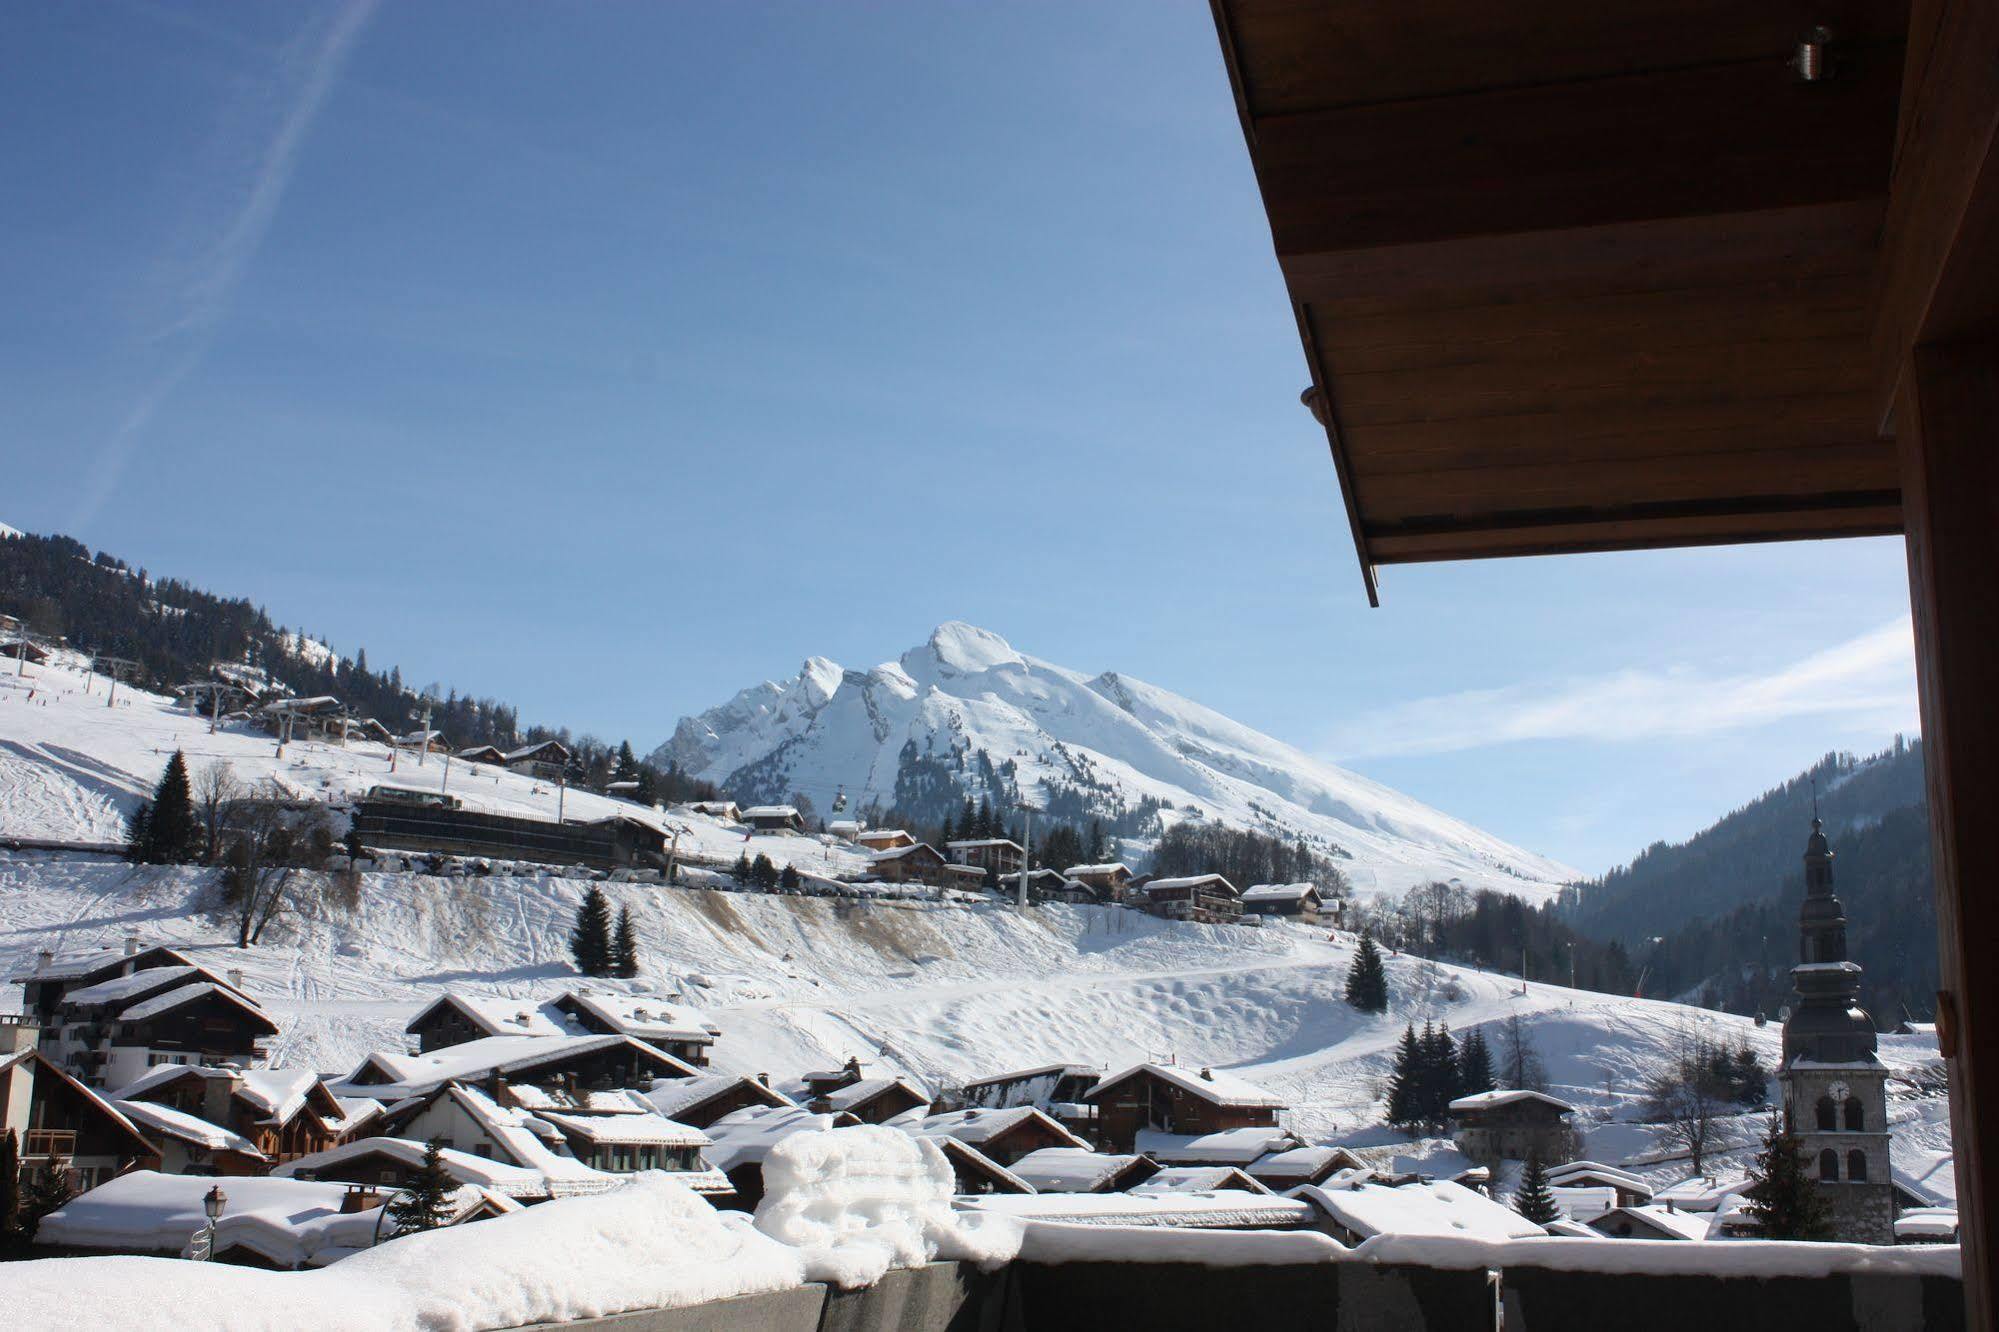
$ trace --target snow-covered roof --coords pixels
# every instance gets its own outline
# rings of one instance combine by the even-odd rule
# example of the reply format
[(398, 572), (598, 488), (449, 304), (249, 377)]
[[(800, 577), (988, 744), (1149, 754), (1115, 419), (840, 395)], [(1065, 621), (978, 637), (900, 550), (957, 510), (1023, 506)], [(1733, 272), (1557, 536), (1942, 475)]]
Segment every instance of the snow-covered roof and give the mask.
[(641, 1040), (707, 1044), (713, 1041), (720, 1029), (710, 1018), (694, 1008), (674, 1003), (655, 995), (602, 992), (591, 990), (570, 990), (555, 1004), (565, 1000), (583, 1009), (607, 1025)]
[(833, 1111), (846, 1111), (867, 1103), (899, 1086), (919, 1102), (927, 1104), (931, 1100), (930, 1093), (904, 1078), (865, 1078), (825, 1093), (824, 1099)]
[(93, 951), (59, 955), (31, 971), (14, 975), (8, 979), (17, 984), (33, 980), (70, 979), (91, 974), (139, 957), (158, 956), (171, 959), (171, 964), (194, 966), (186, 956), (171, 948), (154, 945), (129, 954), (120, 949), (109, 947)]
[(745, 819), (768, 818), (800, 818), (797, 808), (789, 805), (764, 805), (746, 808), (741, 811), (741, 817)]
[(1316, 896), (1318, 892), (1316, 885), (1309, 882), (1255, 885), (1243, 890), (1241, 895), (1244, 902), (1269, 902), (1300, 901), (1307, 896)]
[(1253, 1126), (1195, 1135), (1166, 1133), (1148, 1129), (1136, 1133), (1134, 1145), (1137, 1150), (1164, 1164), (1213, 1164), (1247, 1166), (1262, 1157), (1301, 1145), (1299, 1139), (1285, 1130), (1272, 1126)]
[(1149, 893), (1158, 890), (1187, 888), (1213, 884), (1219, 884), (1232, 894), (1239, 895), (1238, 891), (1225, 876), (1218, 874), (1205, 874), (1201, 875), (1153, 879), (1144, 885), (1145, 891)]
[(381, 1116), (385, 1108), (382, 1102), (372, 1098), (335, 1096), (334, 1100), (338, 1108), (337, 1116), (323, 1118), (327, 1128), (336, 1134), (349, 1135), (363, 1125)]
[(796, 1133), (828, 1130), (834, 1127), (835, 1117), (829, 1114), (816, 1114), (794, 1106), (775, 1107), (757, 1106), (737, 1110), (717, 1120), (706, 1130), (713, 1144), (704, 1151), (704, 1157), (715, 1169), (726, 1172), (741, 1165), (760, 1163), (777, 1143)]
[(1321, 1176), (1334, 1167), (1359, 1167), (1363, 1162), (1346, 1148), (1334, 1146), (1305, 1146), (1274, 1152), (1251, 1163), (1246, 1169), (1252, 1176), (1264, 1181), (1283, 1184)]
[(936, 851), (926, 843), (918, 843), (895, 847), (870, 852), (868, 856), (870, 863), (878, 863), (897, 860), (923, 852), (927, 852), (932, 855), (937, 855)]
[(1092, 1192), (1111, 1182), (1136, 1163), (1146, 1161), (1143, 1156), (1102, 1153), (1083, 1148), (1049, 1147), (1031, 1152), (1015, 1161), (1011, 1167), (1014, 1173), (1042, 1192)]
[(193, 1114), (169, 1106), (143, 1101), (113, 1101), (114, 1106), (147, 1133), (174, 1138), (207, 1150), (238, 1152), (261, 1160), (264, 1156), (251, 1141), (232, 1131)]
[(561, 752), (566, 758), (570, 751), (558, 741), (551, 739), (523, 746), (507, 752), (502, 757), (509, 762), (527, 758), (544, 751), (553, 750)]
[(474, 997), (446, 991), (419, 1010), (405, 1026), (405, 1032), (414, 1033), (429, 1018), (441, 1008), (455, 1011), (480, 1029), (493, 1036), (512, 1035), (557, 1036), (569, 1034), (566, 1026), (546, 1013), (534, 1001), (493, 997)]
[(1398, 1185), (1381, 1184), (1364, 1172), (1343, 1173), (1324, 1185), (1302, 1185), (1293, 1196), (1309, 1200), (1334, 1220), (1363, 1239), (1379, 1235), (1461, 1236), (1497, 1240), (1545, 1235), (1544, 1229), (1503, 1205), (1471, 1189), (1448, 1181), (1428, 1181)]
[(445, 1093), (515, 1164), (540, 1173), (547, 1181), (551, 1195), (560, 1196), (601, 1191), (619, 1186), (620, 1177), (594, 1169), (574, 1157), (554, 1126), (543, 1122), (533, 1112), (500, 1105), (478, 1088), (453, 1085)]
[(887, 840), (902, 837), (913, 837), (910, 833), (903, 829), (897, 828), (879, 828), (860, 831), (858, 835), (858, 840), (868, 841), (877, 840)]
[(577, 1114), (553, 1111), (539, 1111), (538, 1116), (568, 1133), (597, 1144), (646, 1145), (691, 1148), (707, 1147), (712, 1140), (702, 1131), (654, 1113), (624, 1114)]
[(184, 984), (197, 975), (211, 981), (218, 979), (199, 967), (190, 964), (150, 968), (67, 991), (61, 1000), (66, 1004), (91, 1005), (117, 1002), (141, 996), (170, 985)]
[(318, 1076), (314, 1071), (253, 1068), (234, 1073), (235, 1094), (260, 1112), (266, 1120), (281, 1124), (288, 1122), (305, 1107), (312, 1092), (319, 1084)]
[(1656, 1204), (1612, 1208), (1589, 1222), (1600, 1230), (1611, 1228), (1621, 1218), (1631, 1218), (1641, 1229), (1650, 1228), (1670, 1239), (1701, 1241), (1709, 1237), (1712, 1218), (1704, 1213), (1683, 1211)]
[(982, 838), (980, 839), (964, 839), (947, 841), (946, 846), (951, 849), (973, 849), (1009, 847), (1016, 851), (1025, 851), (1019, 844), (1008, 838)]
[(1106, 864), (1082, 865), (1071, 866), (1062, 871), (1066, 876), (1074, 878), (1089, 876), (1109, 876), (1118, 873), (1131, 874), (1131, 870), (1119, 861)]
[(1655, 1191), (1648, 1182), (1626, 1171), (1589, 1160), (1581, 1160), (1548, 1169), (1547, 1178), (1551, 1185), (1583, 1186), (1583, 1181), (1603, 1184), (1650, 1199)]
[(1230, 1190), (1266, 1195), (1272, 1191), (1248, 1174), (1234, 1166), (1175, 1165), (1164, 1167), (1155, 1175), (1132, 1188), (1132, 1194), (1161, 1193), (1203, 1193)]
[[(537, 1198), (549, 1196), (548, 1180), (538, 1171), (447, 1147), (438, 1148), (441, 1163), (454, 1180), (462, 1184), (473, 1184), (510, 1197)], [(370, 1137), (352, 1141), (318, 1152), (297, 1157), (271, 1171), (275, 1177), (298, 1177), (336, 1168), (355, 1160), (378, 1155), (414, 1168), (423, 1164), (428, 1144), (410, 1139), (395, 1137)]]
[(1083, 1225), (1168, 1227), (1194, 1229), (1273, 1229), (1306, 1226), (1314, 1219), (1312, 1206), (1294, 1199), (1231, 1190), (1209, 1193), (1085, 1193), (1075, 1192), (979, 1195), (958, 1200), (960, 1209), (1009, 1216), (1024, 1220), (1041, 1220)]
[(1955, 1208), (1908, 1208), (1897, 1216), (1894, 1223), (1894, 1233), (1897, 1240), (1929, 1240), (1948, 1241), (1957, 1235), (1959, 1228), (1959, 1217)]
[(201, 981), (177, 987), (122, 1010), (119, 1014), (119, 1021), (132, 1022), (144, 1021), (212, 996), (217, 997), (266, 1028), (268, 1034), (276, 1034), (279, 1029), (277, 1024), (260, 1008), (231, 987), (217, 982)]
[(825, 825), (829, 834), (849, 836), (862, 831), (862, 824), (856, 820), (839, 819), (830, 821)]
[(962, 1085), (965, 1090), (999, 1084), (1045, 1077), (1059, 1077), (1063, 1075), (1099, 1076), (1102, 1070), (1094, 1065), (1082, 1063), (1054, 1063), (967, 1081)]
[(657, 1112), (671, 1118), (682, 1112), (698, 1106), (743, 1084), (755, 1085), (760, 1092), (788, 1105), (790, 1098), (745, 1076), (719, 1073), (701, 1073), (690, 1077), (655, 1080), (644, 1096)]
[(1154, 1063), (1141, 1063), (1107, 1076), (1086, 1094), (1086, 1099), (1097, 1100), (1108, 1090), (1132, 1076), (1148, 1073), (1214, 1104), (1242, 1108), (1283, 1108), (1288, 1104), (1285, 1100), (1226, 1070)]
[(1497, 1089), (1456, 1098), (1449, 1103), (1449, 1110), (1454, 1113), (1476, 1112), (1510, 1104), (1537, 1101), (1553, 1107), (1564, 1113), (1573, 1113), (1574, 1106), (1549, 1094), (1529, 1089)]
[(1619, 1204), (1617, 1189), (1607, 1186), (1585, 1186), (1575, 1187), (1551, 1186), (1549, 1192), (1554, 1201), (1564, 1214), (1576, 1220), (1586, 1222), (1617, 1208)]
[[(561, 1036), (492, 1036), (414, 1056), (379, 1052), (370, 1055), (347, 1081), (361, 1094), (389, 1098), (419, 1094), (453, 1080), (477, 1080), (495, 1072), (505, 1075), (525, 1074), (540, 1066), (621, 1045), (633, 1045), (663, 1065), (692, 1076), (695, 1068), (633, 1037), (620, 1034)], [(390, 1076), (387, 1084), (353, 1082), (354, 1076), (370, 1066)]]
[(974, 1145), (981, 1145), (1024, 1124), (1036, 1124), (1046, 1132), (1057, 1135), (1062, 1142), (1078, 1147), (1087, 1147), (1086, 1143), (1056, 1121), (1032, 1105), (1002, 1108), (972, 1108), (921, 1117), (906, 1125), (910, 1132), (927, 1137), (946, 1136)]
[(1681, 1211), (1713, 1211), (1729, 1196), (1740, 1192), (1749, 1185), (1745, 1171), (1737, 1170), (1720, 1176), (1692, 1176), (1663, 1188), (1654, 1189), (1653, 1203), (1662, 1206), (1668, 1204)]

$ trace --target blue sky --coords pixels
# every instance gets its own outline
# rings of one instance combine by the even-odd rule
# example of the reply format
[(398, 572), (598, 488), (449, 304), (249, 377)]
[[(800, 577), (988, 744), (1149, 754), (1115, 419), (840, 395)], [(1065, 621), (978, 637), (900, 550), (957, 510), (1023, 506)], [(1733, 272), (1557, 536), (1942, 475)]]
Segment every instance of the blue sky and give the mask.
[(1868, 541), (1388, 569), (1382, 610), (1366, 609), (1323, 436), (1296, 400), (1306, 376), (1204, 4), (823, 5), (161, 5), (121, 2), (5, 9), (0, 270), (0, 521), (72, 535), (142, 564), (264, 603), (275, 617), (425, 681), (516, 701), (527, 716), (652, 746), (678, 718), (816, 653), (861, 666), (896, 655), (944, 618), (971, 619), (1050, 661), (1148, 678), (1586, 870), (1618, 862), (1655, 837), (1684, 835), (1833, 748), (1869, 749), (1916, 725), (1901, 542)]

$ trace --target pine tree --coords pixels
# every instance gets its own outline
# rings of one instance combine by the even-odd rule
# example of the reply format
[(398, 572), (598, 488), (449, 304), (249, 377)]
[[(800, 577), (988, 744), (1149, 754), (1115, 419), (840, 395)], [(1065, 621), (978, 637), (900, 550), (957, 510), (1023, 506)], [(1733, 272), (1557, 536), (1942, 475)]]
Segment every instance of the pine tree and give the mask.
[(14, 1129), (0, 1130), (0, 1256), (24, 1250), (28, 1241), (23, 1233), (22, 1201), (20, 1187), (18, 1146)]
[(1405, 1033), (1398, 1047), (1387, 1103), (1386, 1122), (1397, 1127), (1405, 1127), (1415, 1124), (1421, 1117), (1418, 1104), (1421, 1054), (1419, 1040), (1412, 1025), (1405, 1027)]
[(1424, 1118), (1431, 1122), (1442, 1122), (1447, 1116), (1449, 1103), (1461, 1094), (1457, 1046), (1450, 1033), (1447, 1023), (1443, 1023), (1432, 1033), (1426, 1024), (1423, 1066), (1425, 1074), (1423, 1106)]
[(1363, 934), (1346, 981), (1345, 1000), (1357, 1010), (1376, 1014), (1385, 1012), (1387, 1005), (1387, 986), (1384, 962), (1370, 935)]
[(620, 978), (633, 978), (639, 974), (639, 955), (635, 929), (628, 906), (621, 906), (619, 910), (612, 945), (610, 973)]
[(16, 1210), (16, 1227), (23, 1244), (31, 1243), (43, 1218), (62, 1207), (74, 1197), (76, 1192), (72, 1185), (72, 1174), (67, 1160), (52, 1158), (47, 1166), (30, 1182), (19, 1187), (19, 1199)]
[(754, 886), (753, 867), (746, 850), (739, 855), (738, 860), (732, 869), (732, 876), (738, 884), (745, 887)]
[(972, 839), (988, 839), (998, 836), (993, 811), (989, 799), (982, 797), (978, 809), (975, 827), (972, 835)]
[(1758, 1153), (1750, 1173), (1751, 1184), (1745, 1192), (1747, 1213), (1760, 1221), (1763, 1238), (1785, 1240), (1830, 1240), (1832, 1235), (1830, 1208), (1807, 1172), (1807, 1163), (1795, 1137), (1788, 1132), (1781, 1115), (1772, 1113), (1762, 1152)]
[(779, 874), (778, 886), (788, 892), (796, 892), (803, 885), (796, 867), (788, 863)]
[(944, 850), (956, 837), (952, 813), (947, 810), (940, 829), (938, 850)]
[(637, 782), (640, 776), (637, 761), (628, 739), (620, 744), (612, 777), (612, 781), (625, 782)]
[(191, 785), (183, 753), (177, 749), (169, 760), (153, 796), (147, 829), (147, 839), (143, 859), (149, 863), (168, 864), (184, 863), (191, 859), (197, 836), (197, 821), (193, 805)]
[(1513, 1209), (1528, 1221), (1544, 1226), (1560, 1218), (1562, 1214), (1549, 1185), (1545, 1168), (1537, 1152), (1529, 1157), (1512, 1201)]
[(1495, 1089), (1497, 1085), (1492, 1065), (1490, 1049), (1481, 1030), (1475, 1027), (1460, 1044), (1458, 1058), (1460, 1095), (1470, 1095)]
[(393, 1224), (397, 1235), (434, 1229), (446, 1223), (450, 1217), (452, 1196), (456, 1190), (455, 1182), (443, 1167), (439, 1142), (434, 1139), (428, 1143), (422, 1163), (396, 1198), (387, 1205), (387, 1219)]
[(128, 822), (128, 843), (127, 858), (136, 863), (145, 863), (150, 850), (150, 833), (151, 801), (142, 799), (135, 808)]
[(613, 960), (612, 920), (609, 902), (601, 890), (593, 886), (586, 891), (570, 936), (570, 950), (578, 971), (587, 976), (603, 976), (609, 974)]

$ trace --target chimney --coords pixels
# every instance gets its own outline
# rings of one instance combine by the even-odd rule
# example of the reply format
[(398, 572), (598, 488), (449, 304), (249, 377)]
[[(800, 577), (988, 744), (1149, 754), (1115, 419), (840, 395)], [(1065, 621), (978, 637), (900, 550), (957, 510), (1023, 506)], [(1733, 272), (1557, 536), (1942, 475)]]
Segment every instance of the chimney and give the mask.
[(42, 949), (36, 953), (36, 969), (38, 973), (47, 971), (53, 965), (54, 953), (48, 949)]
[(1200, 1071), (1200, 1076), (1202, 1080), (1209, 1081), (1214, 1081), (1211, 1069), (1207, 1067), (1203, 1067)]
[(756, 1074), (756, 1081), (761, 1085), (767, 1088), (770, 1086), (770, 1075), (766, 1072), (760, 1072)]
[(226, 978), (231, 987), (240, 991), (244, 989), (244, 972), (239, 968), (231, 968), (226, 973)]
[(349, 1183), (341, 1200), (339, 1212), (344, 1215), (370, 1210), (380, 1205), (382, 1200), (381, 1196), (375, 1189), (363, 1184)]
[(140, 948), (140, 936), (135, 933), (129, 933), (125, 936), (124, 945), (124, 956), (129, 957), (136, 955)]
[(39, 1041), (40, 1027), (30, 1015), (0, 1014), (0, 1058), (35, 1049)]

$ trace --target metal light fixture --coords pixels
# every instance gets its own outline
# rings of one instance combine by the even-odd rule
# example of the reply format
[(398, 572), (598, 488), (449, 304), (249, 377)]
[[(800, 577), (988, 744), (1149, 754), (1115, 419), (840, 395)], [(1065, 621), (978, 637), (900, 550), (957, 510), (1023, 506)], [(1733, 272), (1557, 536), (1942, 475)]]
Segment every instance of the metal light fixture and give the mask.
[(204, 1196), (203, 1206), (206, 1217), (212, 1226), (224, 1212), (228, 1199), (218, 1184)]
[(1832, 39), (1832, 33), (1825, 26), (1814, 26), (1799, 42), (1790, 65), (1801, 82), (1819, 82), (1828, 77), (1827, 49)]

